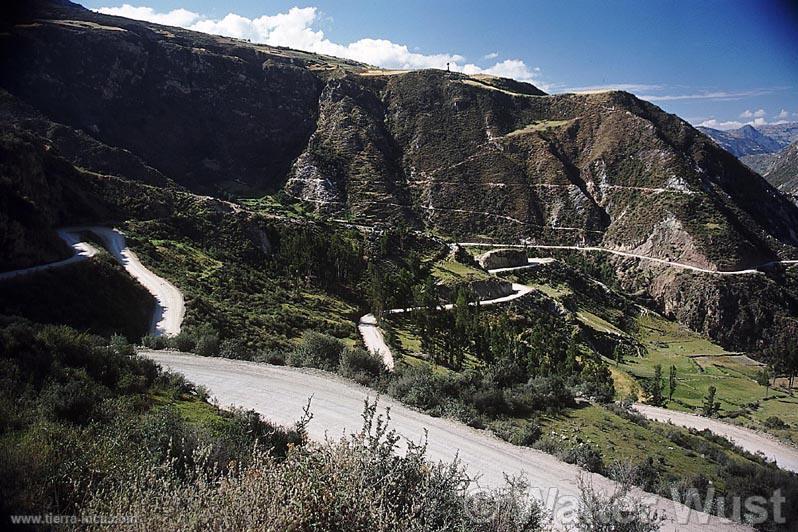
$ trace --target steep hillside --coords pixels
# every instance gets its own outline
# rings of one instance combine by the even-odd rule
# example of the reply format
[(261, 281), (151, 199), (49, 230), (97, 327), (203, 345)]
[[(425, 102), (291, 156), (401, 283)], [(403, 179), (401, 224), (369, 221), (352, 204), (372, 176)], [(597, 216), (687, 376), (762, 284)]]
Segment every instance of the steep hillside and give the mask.
[(798, 194), (798, 141), (796, 141), (781, 153), (777, 157), (765, 174), (766, 179), (780, 190), (793, 195)]

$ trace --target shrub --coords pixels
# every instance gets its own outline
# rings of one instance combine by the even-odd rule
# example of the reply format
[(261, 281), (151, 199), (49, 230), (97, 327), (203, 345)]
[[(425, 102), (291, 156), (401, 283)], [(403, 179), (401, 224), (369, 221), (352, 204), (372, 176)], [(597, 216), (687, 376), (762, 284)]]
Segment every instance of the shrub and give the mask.
[(303, 335), (300, 345), (288, 354), (287, 360), (288, 364), (294, 366), (306, 366), (313, 367), (330, 371), (334, 371), (339, 365), (341, 355), (346, 345), (341, 340), (327, 335), (311, 331), (306, 331)]
[(388, 387), (388, 393), (409, 405), (429, 411), (440, 406), (444, 396), (440, 393), (437, 378), (428, 366), (420, 366), (416, 367), (400, 367), (395, 373)]
[(257, 362), (266, 363), (276, 365), (281, 365), (281, 366), (286, 364), (286, 352), (279, 350), (260, 350), (252, 359)]
[(494, 418), (509, 412), (509, 405), (505, 399), (504, 394), (501, 390), (488, 388), (489, 389), (480, 389), (475, 392), (472, 397), (472, 402), (478, 412)]
[(531, 380), (525, 385), (515, 388), (508, 393), (508, 399), (514, 415), (525, 416), (537, 412), (545, 411), (554, 412), (573, 404), (573, 396), (560, 377), (554, 376), (552, 377), (539, 377)]
[(220, 342), (218, 334), (214, 333), (204, 334), (197, 338), (195, 351), (197, 355), (212, 357), (219, 356), (220, 350)]
[(167, 338), (161, 336), (157, 336), (150, 334), (142, 337), (141, 341), (143, 346), (150, 349), (159, 350), (165, 349), (169, 346)]
[(201, 522), (203, 528), (241, 530), (268, 528), (276, 530), (372, 530), (377, 532), (403, 530), (422, 532), (442, 530), (504, 531), (509, 532), (536, 531), (542, 528), (543, 513), (538, 503), (529, 497), (526, 485), (512, 480), (504, 489), (468, 494), (471, 481), (459, 465), (427, 462), (425, 446), (409, 444), (406, 453), (396, 454), (399, 436), (387, 429), (387, 420), (375, 415), (375, 406), (367, 405), (364, 414), (364, 427), (359, 433), (318, 444), (290, 447), (283, 459), (261, 452), (254, 453), (246, 465), (220, 473), (210, 474), (208, 453), (199, 448), (190, 452), (185, 474), (174, 469), (173, 462), (137, 464), (128, 481), (110, 489), (97, 489), (80, 509), (83, 514), (137, 515), (142, 520), (136, 525), (146, 530), (191, 529)]
[(592, 444), (582, 442), (571, 447), (563, 454), (562, 458), (565, 462), (577, 465), (588, 471), (598, 473), (602, 472), (604, 468), (603, 460), (600, 451)]
[(136, 353), (133, 346), (124, 336), (118, 334), (114, 334), (110, 340), (110, 346), (117, 354), (125, 356), (132, 356)]
[(168, 345), (172, 348), (182, 352), (193, 352), (196, 346), (196, 340), (193, 335), (188, 331), (182, 331), (175, 336), (168, 339)]
[(510, 421), (501, 420), (490, 425), (491, 430), (499, 437), (515, 445), (524, 446), (531, 446), (537, 442), (541, 437), (542, 433), (540, 426), (533, 421), (521, 422), (520, 426)]
[(664, 518), (653, 511), (638, 498), (631, 495), (632, 482), (625, 480), (617, 482), (615, 491), (608, 495), (594, 488), (590, 480), (581, 475), (578, 481), (580, 493), (580, 499), (577, 511), (577, 526), (579, 530), (595, 532), (654, 532), (660, 530), (660, 526)]
[(788, 429), (789, 425), (782, 420), (782, 419), (777, 416), (769, 416), (763, 423), (766, 428), (773, 429)]
[(254, 356), (250, 348), (243, 343), (239, 338), (229, 338), (222, 341), (218, 349), (219, 356), (225, 358), (243, 360), (251, 360)]
[(339, 371), (343, 376), (354, 380), (362, 384), (368, 384), (381, 375), (385, 373), (386, 369), (384, 362), (380, 356), (363, 349), (347, 347), (343, 350), (340, 356)]
[(64, 384), (54, 383), (42, 391), (41, 403), (46, 414), (52, 420), (64, 420), (83, 425), (92, 419), (95, 408), (101, 399), (102, 392), (86, 380), (73, 380)]
[(614, 384), (610, 370), (605, 364), (594, 360), (588, 360), (585, 364), (581, 372), (581, 390), (583, 395), (588, 398), (603, 403), (611, 402), (614, 396), (615, 392)]

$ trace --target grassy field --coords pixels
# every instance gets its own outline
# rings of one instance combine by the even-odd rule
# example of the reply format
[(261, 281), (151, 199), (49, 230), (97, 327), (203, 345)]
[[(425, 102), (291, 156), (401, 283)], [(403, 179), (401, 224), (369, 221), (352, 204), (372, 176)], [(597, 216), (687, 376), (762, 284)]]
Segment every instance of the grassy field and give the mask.
[(642, 381), (653, 376), (655, 365), (663, 366), (664, 381), (672, 364), (677, 368), (678, 385), (672, 400), (665, 405), (676, 410), (695, 411), (700, 408), (710, 386), (714, 386), (717, 391), (716, 399), (721, 403), (720, 417), (757, 428), (762, 428), (762, 423), (771, 416), (776, 416), (792, 426), (793, 430), (774, 431), (780, 436), (798, 442), (794, 427), (798, 426), (798, 399), (783, 390), (770, 390), (766, 400), (764, 387), (756, 383), (754, 378), (761, 365), (746, 356), (727, 353), (719, 346), (678, 324), (649, 313), (638, 318), (639, 339), (648, 351), (644, 357), (629, 357), (614, 369), (617, 375), (625, 374)]
[(289, 204), (280, 201), (274, 196), (268, 195), (256, 198), (242, 198), (237, 201), (252, 211), (264, 214), (280, 215), (290, 218), (302, 219), (303, 218), (314, 218), (314, 215), (306, 209), (302, 203), (298, 202)]
[(294, 344), (306, 329), (329, 333), (345, 340), (350, 344), (357, 342), (356, 318), (360, 315), (357, 306), (318, 288), (289, 279), (266, 264), (258, 265), (237, 258), (218, 249), (208, 249), (186, 237), (159, 238), (153, 239), (147, 236), (154, 233), (146, 225), (130, 224), (127, 229), (128, 239), (132, 247), (146, 266), (174, 283), (186, 296), (186, 326), (208, 324), (221, 333), (223, 337), (239, 337), (252, 349), (286, 348)]
[(592, 405), (568, 410), (563, 415), (542, 417), (540, 421), (544, 437), (565, 447), (577, 445), (581, 443), (595, 445), (601, 452), (605, 465), (617, 461), (630, 461), (634, 463), (641, 463), (651, 458), (654, 466), (664, 481), (692, 478), (699, 475), (711, 480), (719, 489), (723, 489), (722, 480), (718, 474), (720, 463), (715, 460), (716, 455), (722, 451), (733, 460), (739, 462), (750, 462), (747, 458), (699, 435), (695, 435), (682, 428), (656, 423), (639, 424), (602, 406)]
[(449, 260), (442, 261), (434, 265), (431, 273), (435, 280), (443, 284), (451, 286), (452, 285), (490, 279), (492, 276), (486, 272), (478, 268), (473, 267), (454, 261)]

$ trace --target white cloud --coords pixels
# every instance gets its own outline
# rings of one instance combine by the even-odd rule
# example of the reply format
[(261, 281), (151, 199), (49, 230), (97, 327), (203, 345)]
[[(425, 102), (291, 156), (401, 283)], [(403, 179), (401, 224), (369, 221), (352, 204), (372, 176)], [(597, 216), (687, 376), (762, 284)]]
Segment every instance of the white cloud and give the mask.
[(759, 109), (753, 113), (753, 116), (757, 118), (761, 118), (767, 115), (764, 109)]
[(96, 11), (106, 14), (147, 21), (170, 26), (187, 27), (200, 19), (200, 14), (183, 9), (176, 9), (166, 13), (158, 13), (153, 9), (149, 7), (136, 7), (128, 4), (124, 4), (119, 7), (101, 7)]
[[(748, 97), (762, 96), (773, 93), (775, 89), (755, 89), (746, 91), (705, 91), (689, 94), (665, 95), (659, 95), (655, 94), (649, 95), (641, 95), (640, 98), (651, 101), (671, 101), (694, 100), (708, 100), (727, 101), (738, 100)], [(764, 114), (764, 110), (760, 110), (752, 114), (752, 116), (758, 116), (755, 114), (760, 112)]]
[(467, 74), (487, 74), (502, 77), (511, 78), (523, 81), (532, 81), (535, 75), (540, 71), (538, 68), (530, 69), (523, 61), (515, 59), (507, 59), (487, 68), (481, 68), (472, 64), (467, 64), (463, 66), (462, 71)]
[(488, 60), (492, 60), (498, 58), (499, 54), (498, 52), (490, 52), (492, 53), (485, 54), (483, 57), (483, 59)]
[(727, 121), (719, 121), (714, 118), (707, 119), (698, 124), (700, 126), (723, 130), (736, 129), (746, 125), (757, 127), (773, 124), (782, 124), (787, 122), (785, 120), (781, 120), (770, 122), (761, 115), (765, 112), (761, 109), (752, 113), (749, 109), (739, 115), (743, 118), (752, 118), (754, 119), (743, 122), (735, 120)]
[(736, 129), (741, 127), (746, 124), (738, 121), (725, 121), (721, 122), (713, 118), (704, 121), (698, 124), (698, 126), (705, 127), (722, 130)]
[(781, 111), (777, 114), (776, 118), (780, 120), (784, 120), (789, 118), (790, 114), (786, 109), (781, 109)]
[[(292, 7), (288, 12), (262, 16), (250, 19), (231, 12), (220, 19), (213, 19), (182, 9), (160, 14), (150, 7), (139, 7), (126, 4), (120, 7), (100, 7), (97, 12), (187, 28), (192, 30), (249, 40), (274, 46), (284, 46), (311, 52), (346, 58), (381, 67), (395, 69), (446, 68), (448, 62), (450, 69), (471, 74), (483, 73), (536, 83), (545, 88), (536, 79), (540, 69), (528, 67), (521, 59), (509, 59), (484, 67), (465, 62), (465, 57), (455, 53), (424, 54), (410, 51), (407, 45), (395, 43), (389, 40), (376, 38), (365, 38), (346, 44), (335, 43), (327, 38), (322, 30), (314, 29), (320, 13), (315, 7)], [(484, 59), (495, 59), (499, 53), (487, 54)]]
[(602, 92), (616, 90), (637, 93), (647, 91), (658, 91), (663, 90), (664, 86), (653, 84), (625, 83), (619, 83), (617, 84), (596, 85), (575, 87), (568, 87), (561, 89), (562, 92), (571, 93), (579, 93)]

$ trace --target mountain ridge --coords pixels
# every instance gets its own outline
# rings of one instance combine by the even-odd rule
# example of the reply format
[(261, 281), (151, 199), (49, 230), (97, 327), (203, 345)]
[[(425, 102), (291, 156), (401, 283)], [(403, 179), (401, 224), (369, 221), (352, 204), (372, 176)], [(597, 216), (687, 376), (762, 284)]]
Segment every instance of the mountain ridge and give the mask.
[[(64, 2), (36, 4), (2, 36), (3, 55), (0, 106), (0, 121), (12, 137), (21, 137), (85, 172), (200, 194), (240, 197), (282, 193), (294, 197), (319, 216), (341, 218), (376, 226), (404, 225), (459, 239), (528, 240), (540, 244), (597, 245), (714, 270), (745, 269), (780, 258), (793, 258), (798, 244), (798, 209), (786, 197), (685, 121), (625, 92), (547, 95), (530, 84), (436, 70), (388, 71), (349, 61), (103, 15)], [(692, 323), (731, 297), (713, 288), (687, 311), (677, 305), (695, 285), (695, 277), (673, 279), (667, 268), (612, 258), (610, 262), (632, 290), (647, 289), (662, 308), (684, 313), (679, 320)], [(715, 336), (733, 319), (728, 308), (716, 324), (694, 326)], [(142, 205), (136, 216), (160, 216), (165, 207)], [(13, 186), (22, 191), (27, 185), (19, 162)], [(19, 266), (20, 256), (3, 259)], [(91, 222), (91, 209), (80, 221)]]

